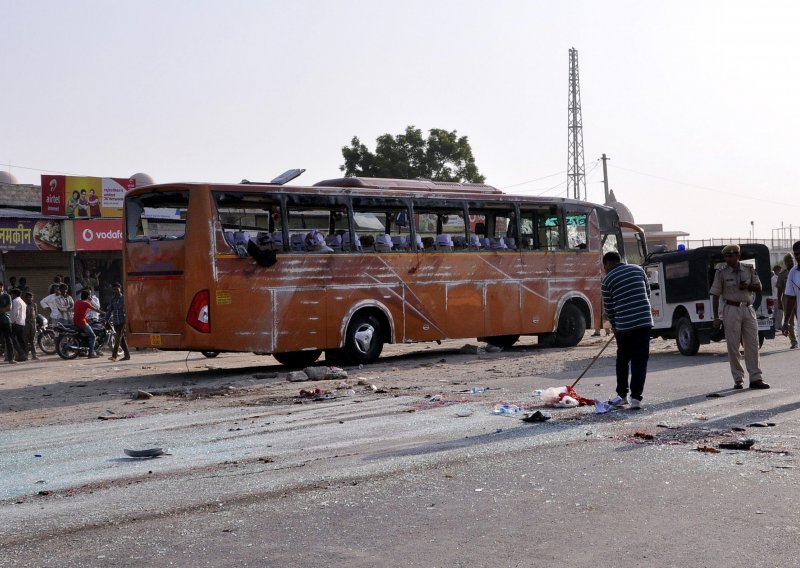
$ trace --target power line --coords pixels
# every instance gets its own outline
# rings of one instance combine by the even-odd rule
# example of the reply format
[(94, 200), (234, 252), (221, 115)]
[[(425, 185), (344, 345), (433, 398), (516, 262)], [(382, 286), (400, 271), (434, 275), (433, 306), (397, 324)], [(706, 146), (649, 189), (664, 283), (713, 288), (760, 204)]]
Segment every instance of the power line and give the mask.
[(761, 203), (769, 203), (793, 207), (797, 207), (797, 203), (790, 203), (772, 200), (765, 198), (761, 192), (756, 196), (746, 195), (691, 183), (684, 182), (652, 174), (642, 172), (619, 166), (615, 164), (609, 167), (618, 169), (646, 177), (657, 179), (675, 184), (720, 194), (755, 201)]
[(517, 183), (507, 186), (500, 188), (502, 190), (509, 189), (523, 185), (539, 181), (553, 177), (563, 175), (568, 170), (562, 170), (562, 171), (548, 175), (538, 178), (522, 182)]
[(43, 172), (50, 173), (54, 173), (66, 175), (73, 175), (77, 176), (82, 174), (79, 174), (44, 168), (28, 167), (10, 163), (0, 163), (0, 166), (4, 166), (10, 168), (14, 168), (26, 170)]

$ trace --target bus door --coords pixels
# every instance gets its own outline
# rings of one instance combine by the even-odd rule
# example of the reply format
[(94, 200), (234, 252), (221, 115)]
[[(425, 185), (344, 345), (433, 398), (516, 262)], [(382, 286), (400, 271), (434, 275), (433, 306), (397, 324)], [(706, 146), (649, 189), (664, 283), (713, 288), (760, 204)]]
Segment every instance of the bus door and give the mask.
[(126, 200), (125, 220), (126, 224), (125, 286), (127, 316), (133, 345), (179, 348), (186, 318), (187, 303), (185, 297), (185, 289), (187, 213), (189, 208), (189, 191), (166, 188), (157, 188), (152, 192), (133, 196)]

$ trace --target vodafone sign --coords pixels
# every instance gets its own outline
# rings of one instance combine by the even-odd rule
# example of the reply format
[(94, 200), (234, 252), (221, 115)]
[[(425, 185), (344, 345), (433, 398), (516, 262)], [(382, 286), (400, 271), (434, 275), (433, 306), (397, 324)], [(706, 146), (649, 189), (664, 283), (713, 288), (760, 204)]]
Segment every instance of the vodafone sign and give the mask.
[(74, 229), (75, 251), (110, 251), (122, 249), (122, 219), (96, 219), (98, 220), (74, 221)]

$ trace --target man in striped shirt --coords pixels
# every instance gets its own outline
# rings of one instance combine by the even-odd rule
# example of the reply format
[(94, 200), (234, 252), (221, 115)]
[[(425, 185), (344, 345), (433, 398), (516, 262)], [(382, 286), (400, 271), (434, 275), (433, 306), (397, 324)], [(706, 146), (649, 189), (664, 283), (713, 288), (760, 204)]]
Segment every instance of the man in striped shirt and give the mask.
[(636, 265), (622, 264), (620, 254), (612, 251), (603, 255), (603, 264), (606, 274), (601, 284), (602, 298), (606, 316), (616, 337), (617, 347), (616, 373), (617, 377), (616, 396), (609, 401), (610, 406), (619, 407), (628, 403), (627, 396), (630, 388), (631, 400), (631, 408), (640, 409), (649, 356), (650, 335), (653, 322), (650, 300), (650, 289), (648, 280), (642, 268)]

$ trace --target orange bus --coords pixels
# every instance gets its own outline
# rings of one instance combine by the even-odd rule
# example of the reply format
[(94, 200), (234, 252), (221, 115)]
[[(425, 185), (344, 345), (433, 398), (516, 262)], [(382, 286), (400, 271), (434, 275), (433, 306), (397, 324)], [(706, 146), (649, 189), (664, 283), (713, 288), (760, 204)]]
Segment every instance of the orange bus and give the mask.
[(135, 347), (200, 351), (209, 357), (221, 352), (250, 352), (273, 355), (282, 365), (305, 366), (316, 361), (324, 350), (328, 360), (355, 364), (376, 361), (385, 344), (476, 338), (504, 348), (515, 343), (521, 335), (534, 335), (557, 346), (575, 346), (588, 328), (600, 326), (601, 254), (614, 249), (624, 256), (621, 224), (614, 209), (577, 200), (510, 195), (483, 184), (350, 177), (323, 181), (306, 187), (269, 184), (171, 184), (147, 186), (130, 191), (125, 198), (124, 275), (127, 300), (128, 342)]

